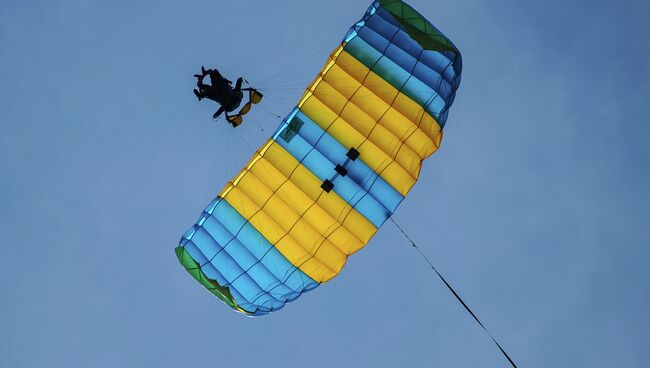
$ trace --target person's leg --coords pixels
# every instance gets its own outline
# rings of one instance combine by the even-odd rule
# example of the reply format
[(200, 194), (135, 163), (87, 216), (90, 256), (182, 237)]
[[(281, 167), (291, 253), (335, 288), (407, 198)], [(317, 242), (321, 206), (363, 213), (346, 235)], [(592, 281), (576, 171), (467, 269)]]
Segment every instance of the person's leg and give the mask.
[(203, 83), (203, 81), (204, 77), (199, 75), (195, 75), (196, 78), (197, 76), (197, 87), (201, 89), (202, 89)]
[(215, 119), (219, 117), (224, 111), (224, 108), (222, 107), (220, 107), (217, 112), (216, 111), (213, 115), (213, 119)]

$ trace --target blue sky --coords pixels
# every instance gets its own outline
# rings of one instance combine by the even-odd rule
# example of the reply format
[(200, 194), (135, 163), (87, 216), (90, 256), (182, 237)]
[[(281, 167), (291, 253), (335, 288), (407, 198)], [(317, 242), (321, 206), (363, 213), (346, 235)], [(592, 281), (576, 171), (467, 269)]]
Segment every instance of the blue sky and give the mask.
[[(182, 233), (196, 220), (201, 210), (279, 123), (271, 113), (284, 116), (351, 24), (360, 18), (370, 1), (141, 2), (61, 0), (0, 3), (0, 199), (0, 236), (3, 240), (0, 273), (4, 283), (0, 304), (0, 366), (9, 367), (277, 366), (344, 367), (505, 367), (508, 363), (389, 222), (367, 247), (352, 257), (340, 276), (272, 315), (252, 320), (235, 313), (200, 288), (177, 263), (173, 250)], [(455, 1), (410, 1), (457, 44), (464, 57), (464, 77), (446, 127), (442, 148), (424, 164), (421, 179), (395, 215), (521, 367), (643, 367), (649, 359), (650, 253), (650, 105), (650, 4), (644, 1)], [(264, 104), (250, 114), (251, 122), (235, 130), (209, 118), (216, 107), (195, 101), (192, 75), (202, 65), (219, 67), (227, 77), (242, 76), (267, 88)]]

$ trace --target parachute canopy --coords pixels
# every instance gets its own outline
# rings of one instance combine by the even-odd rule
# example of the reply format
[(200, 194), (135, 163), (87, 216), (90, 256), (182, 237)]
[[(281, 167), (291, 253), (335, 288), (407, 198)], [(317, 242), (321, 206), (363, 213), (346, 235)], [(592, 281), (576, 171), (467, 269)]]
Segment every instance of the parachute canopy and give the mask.
[(232, 308), (247, 315), (262, 315), (274, 311), (339, 274), (349, 256), (365, 246), (383, 223), (391, 216), (418, 179), (422, 161), (438, 149), (448, 113), (461, 79), (461, 55), (453, 43), (410, 6), (399, 0), (374, 1), (361, 20), (352, 26), (341, 43), (331, 54), (324, 67), (270, 139), (260, 147), (246, 166), (205, 209), (197, 222), (184, 234), (176, 251), (179, 261), (197, 281)]

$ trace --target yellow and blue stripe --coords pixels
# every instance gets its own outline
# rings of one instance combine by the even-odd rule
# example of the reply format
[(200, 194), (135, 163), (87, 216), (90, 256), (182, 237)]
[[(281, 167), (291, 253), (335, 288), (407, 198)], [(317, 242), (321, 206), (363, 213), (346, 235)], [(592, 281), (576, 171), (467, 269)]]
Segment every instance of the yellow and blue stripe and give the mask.
[(247, 315), (263, 315), (281, 308), (287, 303), (339, 274), (349, 255), (363, 247), (396, 209), (417, 180), (423, 160), (438, 149), (447, 115), (460, 82), (462, 65), (460, 53), (449, 40), (417, 12), (400, 0), (374, 1), (363, 18), (354, 25), (295, 107), (272, 136), (255, 154), (246, 166), (205, 209), (196, 224), (184, 234), (176, 251), (179, 260), (193, 277), (232, 308)]

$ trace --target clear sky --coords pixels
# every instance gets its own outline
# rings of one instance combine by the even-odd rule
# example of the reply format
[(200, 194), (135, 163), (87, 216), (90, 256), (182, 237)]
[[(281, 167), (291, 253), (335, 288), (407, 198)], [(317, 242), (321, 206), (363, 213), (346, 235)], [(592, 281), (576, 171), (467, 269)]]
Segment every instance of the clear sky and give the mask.
[[(236, 314), (199, 286), (178, 264), (173, 251), (182, 233), (195, 222), (202, 209), (278, 124), (278, 119), (260, 107), (251, 113), (251, 121), (236, 130), (209, 118), (216, 107), (194, 98), (192, 74), (202, 65), (217, 67), (234, 80), (239, 74), (267, 89), (263, 108), (283, 117), (324, 62), (327, 54), (361, 16), (371, 1), (104, 1), (0, 1), (0, 220), (2, 292), (0, 296), (0, 367), (445, 367), (507, 367), (502, 355), (389, 222), (364, 249), (351, 258), (341, 275), (273, 315), (252, 319)], [(464, 78), (447, 124), (442, 148), (425, 163), (420, 180), (395, 216), (456, 288), (521, 367), (646, 367), (650, 358), (650, 145), (650, 3), (644, 0), (615, 1), (413, 0), (411, 4), (441, 29), (464, 54)]]

